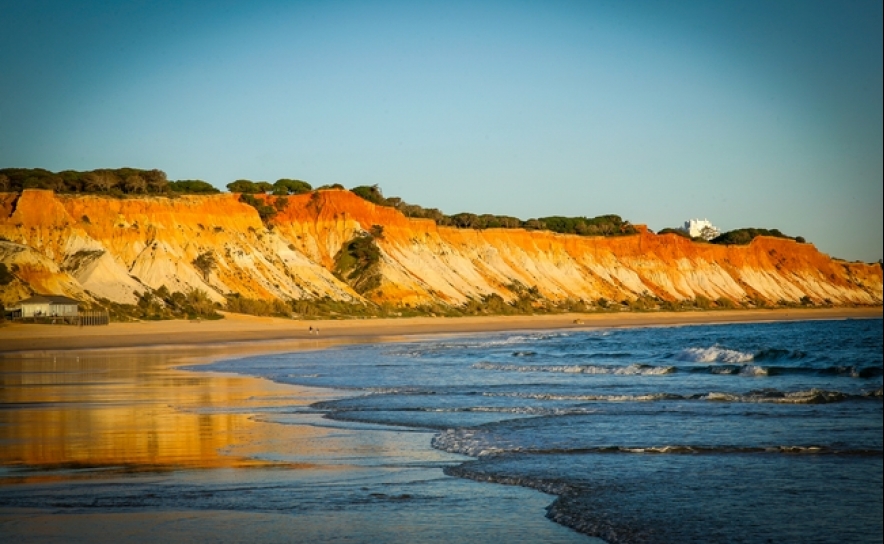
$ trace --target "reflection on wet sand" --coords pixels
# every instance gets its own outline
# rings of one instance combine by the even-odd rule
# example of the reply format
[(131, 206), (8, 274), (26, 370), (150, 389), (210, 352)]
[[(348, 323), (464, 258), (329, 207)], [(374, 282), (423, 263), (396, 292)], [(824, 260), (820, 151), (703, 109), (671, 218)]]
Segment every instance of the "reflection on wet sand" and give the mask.
[[(545, 542), (587, 542), (585, 537), (542, 517), (551, 497), (529, 489), (490, 485), (443, 476), (442, 468), (463, 458), (430, 447), (430, 432), (346, 424), (325, 419), (308, 404), (347, 395), (339, 391), (275, 384), (266, 380), (233, 375), (177, 370), (171, 365), (200, 362), (149, 349), (136, 355), (124, 351), (37, 358), (0, 356), (0, 542), (101, 542), (138, 543), (163, 541), (260, 542), (375, 542), (406, 543), (530, 541)], [(197, 357), (253, 355), (256, 349), (225, 346), (188, 354)]]
[(131, 353), (39, 358), (15, 358), (11, 356), (0, 359), (0, 468), (0, 481), (43, 479), (50, 474), (56, 479), (69, 469), (105, 469), (129, 471), (238, 467), (267, 463), (244, 457), (224, 453), (246, 444), (265, 443), (285, 432), (290, 448), (303, 441), (298, 438), (314, 437), (329, 430), (300, 426), (281, 426), (253, 420), (248, 414), (251, 407), (300, 406), (325, 398), (327, 392), (280, 385), (249, 377), (186, 372), (170, 367), (183, 361), (180, 355), (158, 354), (139, 355)]

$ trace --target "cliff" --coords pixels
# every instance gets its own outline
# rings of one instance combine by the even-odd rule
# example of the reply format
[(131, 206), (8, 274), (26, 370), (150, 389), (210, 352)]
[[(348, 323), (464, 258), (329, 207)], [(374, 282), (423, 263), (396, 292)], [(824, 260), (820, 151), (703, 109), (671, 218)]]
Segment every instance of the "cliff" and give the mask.
[[(117, 199), (97, 196), (57, 195), (50, 191), (26, 190), (21, 194), (0, 193), (0, 258), (14, 278), (0, 287), (0, 301), (8, 305), (33, 292), (64, 294), (78, 298), (100, 297), (132, 304), (141, 292), (166, 286), (170, 291), (204, 290), (216, 302), (235, 292), (250, 298), (362, 300), (399, 305), (441, 304), (455, 306), (496, 293), (509, 302), (529, 288), (537, 301), (598, 300), (622, 301), (648, 295), (669, 301), (693, 300), (699, 295), (715, 300), (723, 296), (741, 305), (750, 300), (827, 303), (838, 305), (882, 304), (882, 271), (880, 265), (841, 262), (819, 252), (814, 246), (784, 239), (760, 237), (747, 246), (723, 246), (696, 243), (676, 235), (656, 235), (644, 229), (637, 235), (617, 237), (585, 237), (519, 229), (474, 230), (439, 227), (433, 221), (407, 218), (393, 208), (376, 206), (347, 191), (333, 190), (290, 196), (277, 214), (264, 224), (255, 209), (231, 194)], [(379, 255), (372, 267), (373, 283), (360, 294), (334, 274), (338, 252), (356, 237), (377, 230), (382, 227), (382, 234), (373, 238)], [(271, 205), (276, 197), (264, 197)]]

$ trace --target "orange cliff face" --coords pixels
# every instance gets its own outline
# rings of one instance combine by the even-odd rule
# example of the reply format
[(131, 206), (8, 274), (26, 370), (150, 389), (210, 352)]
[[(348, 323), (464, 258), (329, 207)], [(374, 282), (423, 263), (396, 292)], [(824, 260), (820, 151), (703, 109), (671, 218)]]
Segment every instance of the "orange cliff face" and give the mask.
[[(430, 220), (408, 219), (393, 208), (377, 206), (348, 191), (331, 190), (287, 197), (283, 207), (265, 226), (254, 209), (231, 194), (117, 199), (97, 196), (54, 195), (51, 191), (26, 190), (22, 195), (0, 193), (0, 261), (14, 267), (15, 280), (0, 290), (3, 303), (9, 304), (28, 291), (102, 297), (121, 302), (135, 302), (138, 293), (164, 285), (172, 291), (202, 289), (218, 302), (231, 292), (252, 298), (368, 300), (396, 305), (438, 303), (456, 306), (493, 293), (512, 301), (521, 289), (532, 288), (543, 299), (558, 302), (568, 299), (594, 301), (602, 297), (612, 301), (631, 300), (645, 294), (672, 301), (693, 299), (700, 295), (713, 300), (724, 297), (740, 303), (748, 299), (797, 302), (806, 296), (815, 303), (850, 304), (882, 304), (881, 266), (837, 261), (818, 251), (814, 246), (776, 238), (758, 238), (747, 246), (723, 246), (696, 243), (675, 235), (657, 236), (642, 228), (637, 235), (611, 238), (568, 235), (518, 229), (475, 230), (440, 227)], [(360, 295), (332, 274), (337, 253), (355, 236), (371, 231), (374, 225), (383, 226), (383, 235), (375, 240), (380, 252), (378, 286)], [(194, 261), (208, 252), (216, 263), (209, 269), (200, 269)]]
[[(292, 244), (264, 225), (253, 208), (238, 201), (237, 195), (226, 194), (206, 196), (152, 197), (119, 199), (92, 195), (55, 195), (51, 191), (27, 190), (20, 195), (3, 194), (0, 199), (0, 234), (7, 242), (0, 241), (0, 259), (14, 251), (19, 255), (26, 250), (32, 268), (41, 267), (41, 274), (55, 275), (58, 283), (68, 282), (63, 289), (48, 289), (18, 262), (13, 272), (19, 284), (29, 284), (34, 292), (101, 297), (124, 303), (134, 303), (141, 292), (166, 286), (170, 291), (204, 290), (212, 299), (220, 302), (231, 292), (260, 299), (329, 297), (346, 300), (358, 296), (326, 270), (292, 248)], [(215, 264), (207, 269), (200, 269), (193, 261), (208, 252)], [(0, 291), (4, 304), (19, 300), (20, 287), (16, 292)]]

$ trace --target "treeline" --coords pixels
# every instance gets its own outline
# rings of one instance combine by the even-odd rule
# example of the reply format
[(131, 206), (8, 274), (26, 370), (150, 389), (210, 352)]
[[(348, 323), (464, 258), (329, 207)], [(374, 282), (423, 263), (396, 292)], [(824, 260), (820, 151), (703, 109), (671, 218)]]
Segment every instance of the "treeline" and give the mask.
[[(708, 243), (723, 245), (747, 245), (755, 238), (759, 236), (766, 236), (793, 240), (799, 243), (806, 243), (805, 237), (799, 236), (793, 237), (787, 235), (776, 229), (750, 228), (740, 228), (723, 233), (716, 237), (708, 241)], [(674, 228), (664, 228), (657, 233), (660, 234), (673, 234), (701, 243), (707, 243), (707, 241), (700, 237), (691, 237), (688, 233), (683, 230)]]
[(133, 168), (99, 169), (88, 171), (80, 171), (68, 170), (55, 173), (44, 169), (8, 168), (0, 170), (0, 192), (20, 192), (25, 189), (44, 189), (63, 193), (104, 194), (114, 196), (154, 194), (158, 195), (193, 194), (215, 194), (221, 191), (203, 180), (186, 180), (170, 181), (164, 172), (156, 169), (146, 170)]
[(618, 215), (611, 214), (592, 218), (555, 216), (535, 218), (524, 220), (511, 216), (487, 214), (477, 214), (466, 212), (448, 215), (435, 208), (424, 208), (418, 205), (408, 203), (397, 197), (385, 198), (378, 185), (354, 187), (351, 192), (377, 205), (395, 208), (407, 217), (431, 219), (438, 225), (473, 229), (504, 228), (520, 228), (534, 230), (546, 230), (567, 234), (613, 236), (635, 234), (637, 229)]
[(284, 178), (277, 180), (274, 184), (264, 181), (254, 181), (242, 179), (227, 184), (228, 190), (233, 193), (248, 194), (271, 194), (279, 196), (302, 194), (311, 192), (313, 188), (310, 183), (300, 180)]
[(755, 237), (764, 236), (780, 238), (793, 240), (799, 243), (807, 243), (803, 236), (790, 237), (777, 229), (749, 228), (742, 228), (726, 232), (711, 240), (710, 243), (724, 245), (745, 245), (750, 243)]
[[(599, 216), (595, 218), (554, 216), (525, 220), (510, 216), (486, 214), (477, 214), (466, 212), (448, 215), (435, 208), (424, 208), (418, 205), (408, 203), (397, 197), (385, 198), (379, 185), (353, 187), (350, 191), (360, 197), (377, 205), (394, 208), (407, 217), (429, 219), (441, 226), (474, 229), (505, 228), (521, 228), (533, 230), (549, 230), (554, 232), (567, 234), (611, 236), (635, 234), (637, 229), (618, 215), (611, 214)], [(254, 207), (265, 222), (286, 206), (287, 201), (280, 199), (270, 203), (255, 196), (270, 194), (283, 197), (289, 195), (302, 194), (314, 191), (310, 184), (301, 180), (281, 179), (272, 184), (265, 181), (254, 181), (242, 179), (227, 184), (227, 189), (234, 193), (239, 193), (241, 201)], [(320, 186), (315, 190), (332, 189), (346, 190), (341, 184)]]
[[(46, 189), (61, 193), (101, 194), (110, 196), (143, 195), (218, 194), (219, 190), (204, 180), (168, 180), (165, 172), (157, 169), (146, 170), (134, 168), (100, 169), (85, 171), (68, 170), (56, 172), (38, 168), (0, 168), (0, 192), (20, 192), (25, 189)], [(533, 230), (547, 230), (559, 233), (592, 236), (613, 236), (636, 234), (636, 228), (616, 214), (587, 217), (550, 216), (524, 220), (511, 216), (463, 212), (449, 215), (436, 208), (427, 208), (408, 203), (397, 197), (384, 197), (379, 185), (354, 187), (349, 191), (377, 205), (395, 208), (407, 217), (429, 219), (441, 226), (475, 229), (503, 228), (507, 229), (518, 228)], [(284, 198), (278, 198), (271, 204), (254, 195), (270, 194), (280, 197), (308, 193), (314, 190), (310, 183), (298, 179), (282, 178), (273, 183), (240, 179), (226, 185), (231, 193), (239, 193), (241, 201), (254, 207), (265, 223), (288, 203)], [(708, 242), (713, 244), (728, 245), (745, 245), (758, 236), (768, 236), (794, 240), (805, 244), (805, 238), (788, 236), (777, 229), (742, 228), (726, 232)], [(672, 233), (689, 238), (688, 234), (679, 229), (664, 228), (658, 234)], [(346, 190), (341, 184), (319, 186), (316, 190), (331, 189)], [(706, 242), (699, 238), (692, 238), (697, 242)]]

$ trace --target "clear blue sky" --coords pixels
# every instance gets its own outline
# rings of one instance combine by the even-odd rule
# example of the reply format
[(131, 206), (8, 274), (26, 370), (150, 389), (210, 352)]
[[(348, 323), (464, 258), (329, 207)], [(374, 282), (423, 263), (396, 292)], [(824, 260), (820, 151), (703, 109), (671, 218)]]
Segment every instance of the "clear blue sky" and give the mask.
[(128, 166), (163, 169), (171, 179), (203, 179), (221, 188), (237, 178), (272, 181), (287, 176), (314, 184), (380, 185), (386, 195), (450, 213), (465, 211), (519, 216), (616, 214), (658, 230), (694, 218), (707, 218), (724, 230), (754, 226), (802, 236), (838, 258), (876, 261), (882, 257), (882, 64), (882, 1), (521, 2), (347, 2), (93, 2), (0, 0), (0, 167), (40, 167), (54, 170)]

